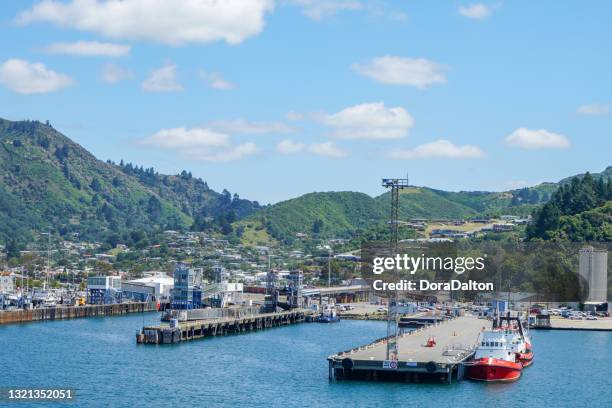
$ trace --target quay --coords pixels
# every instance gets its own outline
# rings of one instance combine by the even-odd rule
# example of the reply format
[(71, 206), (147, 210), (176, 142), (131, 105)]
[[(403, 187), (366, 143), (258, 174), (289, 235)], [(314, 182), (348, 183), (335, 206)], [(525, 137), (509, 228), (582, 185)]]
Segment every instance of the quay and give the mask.
[(559, 330), (582, 331), (612, 331), (612, 318), (600, 318), (597, 320), (576, 320), (560, 318), (551, 318), (548, 316), (538, 316), (536, 324), (530, 325), (531, 329), (542, 330)]
[(72, 306), (62, 306), (34, 309), (7, 310), (0, 311), (0, 324), (21, 323), (36, 321), (53, 320), (109, 316), (157, 311), (157, 306), (155, 302), (135, 302), (129, 303), (94, 305)]
[(172, 323), (153, 326), (145, 326), (136, 336), (137, 343), (146, 344), (170, 344), (213, 336), (247, 332), (309, 321), (314, 312), (308, 309), (295, 309), (287, 311), (252, 315), (241, 317), (227, 317), (215, 319), (193, 320), (178, 322), (173, 327)]
[[(330, 380), (354, 379), (375, 381), (380, 380), (391, 380), (409, 382), (419, 382), (429, 380), (442, 381), (451, 383), (454, 376), (457, 380), (463, 379), (465, 368), (464, 363), (472, 357), (475, 351), (479, 332), (486, 328), (491, 328), (491, 321), (469, 316), (462, 316), (423, 327), (411, 332), (402, 334), (398, 339), (398, 348), (399, 352), (397, 361), (386, 360), (386, 348), (387, 338), (382, 338), (372, 343), (339, 353), (328, 357)], [(425, 346), (432, 336), (435, 340), (435, 346), (430, 347)]]

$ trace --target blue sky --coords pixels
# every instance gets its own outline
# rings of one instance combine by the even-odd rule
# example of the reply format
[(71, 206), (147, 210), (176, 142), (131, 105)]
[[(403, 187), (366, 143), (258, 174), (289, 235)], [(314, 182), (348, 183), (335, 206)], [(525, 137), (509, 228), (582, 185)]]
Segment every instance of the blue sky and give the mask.
[(459, 1), (271, 0), (227, 1), (215, 6), (205, 0), (178, 1), (146, 0), (104, 1), (100, 0), (46, 1), (3, 0), (0, 12), (0, 116), (11, 120), (30, 119), (48, 120), (58, 129), (102, 159), (130, 161), (168, 174), (187, 169), (217, 190), (224, 189), (267, 204), (313, 191), (353, 190), (375, 195), (381, 193), (380, 178), (409, 174), (412, 184), (450, 190), (504, 190), (558, 179), (585, 171), (600, 171), (611, 164), (612, 138), (612, 28), (605, 17), (612, 15), (612, 3), (606, 1), (574, 2), (544, 1), (467, 2)]

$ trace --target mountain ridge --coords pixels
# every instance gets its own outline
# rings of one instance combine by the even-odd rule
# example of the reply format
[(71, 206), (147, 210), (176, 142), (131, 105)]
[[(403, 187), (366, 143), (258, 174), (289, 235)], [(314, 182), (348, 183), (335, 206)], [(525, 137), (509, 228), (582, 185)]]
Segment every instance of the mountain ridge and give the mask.
[[(224, 190), (220, 193), (210, 189), (204, 180), (194, 177), (186, 170), (176, 175), (159, 174), (152, 168), (147, 169), (122, 161), (118, 164), (98, 159), (84, 148), (46, 123), (35, 121), (9, 121), (0, 118), (0, 243), (12, 239), (29, 239), (35, 234), (51, 229), (64, 236), (76, 234), (88, 239), (135, 243), (143, 239), (140, 235), (167, 229), (216, 231), (226, 235), (234, 235), (251, 245), (272, 240), (290, 243), (298, 233), (320, 237), (349, 237), (385, 221), (389, 212), (389, 192), (373, 197), (365, 193), (349, 191), (312, 192), (271, 205), (261, 206), (258, 202), (243, 199)], [(504, 214), (526, 216), (547, 202), (560, 185), (585, 174), (579, 174), (554, 183), (542, 183), (536, 186), (500, 192), (474, 191), (447, 191), (420, 186), (411, 186), (400, 194), (400, 217), (405, 220), (414, 218), (461, 219)], [(593, 178), (612, 177), (612, 165), (600, 173), (593, 174)]]
[(102, 240), (117, 234), (119, 241), (125, 241), (124, 235), (134, 231), (145, 232), (166, 229), (183, 229), (229, 223), (260, 208), (260, 204), (234, 196), (225, 190), (221, 193), (211, 190), (205, 182), (185, 171), (178, 175), (163, 175), (149, 169), (122, 163), (118, 165), (98, 159), (84, 148), (56, 130), (51, 125), (35, 121), (8, 121), (0, 118), (0, 242), (12, 238), (28, 239), (32, 234), (50, 229), (58, 231), (61, 235), (78, 234), (90, 239)]

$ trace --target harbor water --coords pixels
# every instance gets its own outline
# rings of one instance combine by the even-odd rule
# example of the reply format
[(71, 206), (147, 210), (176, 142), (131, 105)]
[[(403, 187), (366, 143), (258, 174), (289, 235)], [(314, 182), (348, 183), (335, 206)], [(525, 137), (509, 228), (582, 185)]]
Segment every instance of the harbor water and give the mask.
[(441, 407), (514, 406), (597, 407), (610, 406), (612, 391), (608, 383), (612, 377), (612, 332), (542, 331), (532, 332), (536, 361), (517, 382), (505, 384), (489, 384), (467, 381), (450, 384), (414, 384), (328, 380), (327, 356), (385, 336), (385, 322), (344, 320), (336, 324), (305, 323), (244, 334), (198, 340), (175, 345), (152, 346), (135, 344), (137, 328), (160, 321), (157, 313), (138, 315), (43, 322), (0, 326), (0, 357), (2, 364), (0, 387), (73, 388), (77, 397), (71, 403), (15, 403), (0, 402), (0, 406), (37, 407), (47, 406), (120, 407), (146, 406), (157, 407), (198, 406), (215, 407), (346, 407), (353, 406), (376, 407), (400, 406)]

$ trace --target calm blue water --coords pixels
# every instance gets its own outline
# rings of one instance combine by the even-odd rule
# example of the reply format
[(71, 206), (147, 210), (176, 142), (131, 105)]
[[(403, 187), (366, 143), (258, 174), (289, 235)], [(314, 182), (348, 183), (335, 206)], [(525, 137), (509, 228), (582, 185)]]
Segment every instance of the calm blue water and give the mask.
[[(302, 324), (240, 335), (204, 339), (177, 345), (161, 346), (136, 345), (135, 332), (145, 323), (158, 322), (158, 314), (117, 317), (85, 319), (0, 326), (0, 387), (70, 387), (78, 389), (76, 402), (54, 405), (97, 407), (128, 407), (139, 406), (162, 407), (196, 406), (203, 407), (285, 407), (416, 406), (425, 407), (500, 406), (602, 407), (612, 405), (612, 333), (543, 331), (533, 333), (536, 360), (519, 381), (511, 384), (486, 384), (467, 381), (450, 385), (354, 382), (329, 382), (326, 356), (385, 335), (384, 322), (344, 321), (338, 324)], [(40, 403), (32, 404), (20, 403), (11, 406), (50, 406)]]

